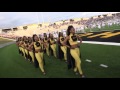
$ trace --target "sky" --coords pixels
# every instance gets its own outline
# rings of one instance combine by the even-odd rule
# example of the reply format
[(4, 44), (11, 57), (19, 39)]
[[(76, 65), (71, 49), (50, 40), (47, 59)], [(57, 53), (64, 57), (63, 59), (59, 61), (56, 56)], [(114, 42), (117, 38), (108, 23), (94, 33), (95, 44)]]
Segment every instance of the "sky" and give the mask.
[(76, 18), (80, 17), (79, 18), (89, 17), (98, 15), (110, 13), (115, 13), (113, 12), (0, 12), (0, 29), (7, 28), (13, 28), (18, 26), (30, 24), (35, 23), (49, 22), (53, 22), (52, 23), (56, 21), (68, 19)]

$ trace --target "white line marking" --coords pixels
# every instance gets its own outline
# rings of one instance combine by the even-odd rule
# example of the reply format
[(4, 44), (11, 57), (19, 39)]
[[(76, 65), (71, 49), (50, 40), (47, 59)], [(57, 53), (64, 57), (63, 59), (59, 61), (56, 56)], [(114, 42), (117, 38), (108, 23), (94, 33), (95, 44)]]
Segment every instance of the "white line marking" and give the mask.
[[(98, 44), (107, 45), (111, 45), (120, 46), (120, 43), (110, 42), (103, 42), (91, 41), (82, 41), (82, 43), (86, 43), (93, 44)], [(78, 42), (80, 42), (79, 40)]]
[(110, 42), (103, 42), (91, 41), (82, 41), (82, 43), (85, 43), (96, 44), (109, 45), (111, 45), (120, 46), (120, 43)]
[(101, 67), (107, 68), (108, 66), (104, 64), (100, 64)]
[(87, 59), (84, 61), (91, 62), (93, 61)]

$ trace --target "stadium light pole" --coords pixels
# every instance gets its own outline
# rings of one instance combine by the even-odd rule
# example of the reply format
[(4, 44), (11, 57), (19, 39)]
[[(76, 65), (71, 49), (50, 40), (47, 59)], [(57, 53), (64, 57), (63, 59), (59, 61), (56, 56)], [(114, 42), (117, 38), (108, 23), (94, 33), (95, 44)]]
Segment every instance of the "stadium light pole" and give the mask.
[(44, 13), (40, 12), (43, 24), (44, 24), (44, 19), (43, 14)]
[(39, 15), (37, 11), (36, 13), (38, 24), (40, 24), (39, 19)]
[[(38, 24), (39, 26), (40, 22), (39, 19), (39, 15), (37, 11), (36, 14), (37, 19), (36, 17)], [(33, 34), (36, 34), (36, 31), (34, 29)], [(39, 29), (39, 27), (38, 25), (38, 29)]]
[(50, 25), (50, 17), (46, 17), (48, 21), (47, 21)]

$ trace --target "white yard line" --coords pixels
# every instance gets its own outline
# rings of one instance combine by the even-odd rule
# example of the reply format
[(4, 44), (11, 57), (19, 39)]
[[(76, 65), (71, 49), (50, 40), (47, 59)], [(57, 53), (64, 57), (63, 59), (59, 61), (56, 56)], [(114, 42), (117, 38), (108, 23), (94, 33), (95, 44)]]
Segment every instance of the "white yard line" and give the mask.
[(82, 41), (82, 43), (84, 43), (95, 44), (108, 45), (120, 46), (120, 43), (108, 42), (103, 42), (91, 41)]
[(107, 68), (108, 66), (104, 64), (100, 64), (101, 67)]
[(91, 62), (93, 62), (91, 60), (87, 59), (84, 61)]
[[(104, 68), (108, 68), (108, 65), (102, 64), (98, 65)], [(92, 62), (92, 60), (87, 59), (84, 61), (91, 62)]]

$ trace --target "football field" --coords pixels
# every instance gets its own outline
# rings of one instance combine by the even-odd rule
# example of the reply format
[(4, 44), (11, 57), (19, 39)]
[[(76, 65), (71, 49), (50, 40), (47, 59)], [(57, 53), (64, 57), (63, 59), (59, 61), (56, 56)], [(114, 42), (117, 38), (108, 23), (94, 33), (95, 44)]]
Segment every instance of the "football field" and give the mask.
[[(70, 70), (67, 69), (67, 64), (63, 61), (58, 60), (60, 59), (55, 59), (53, 56), (49, 57), (46, 55), (44, 55), (46, 63), (45, 68), (47, 74), (45, 76), (43, 75), (42, 74), (39, 68), (35, 68), (32, 63), (30, 63), (24, 59), (25, 58), (18, 54), (18, 50), (15, 44), (14, 44), (1, 48), (0, 49), (0, 78), (80, 78), (79, 75), (75, 75), (72, 69)], [(81, 48), (80, 49), (82, 57), (81, 59), (82, 63), (82, 67), (83, 71), (87, 78), (119, 78), (120, 76), (120, 53), (119, 46), (107, 45), (103, 45), (91, 44), (83, 43), (85, 44), (81, 44)], [(103, 67), (99, 65), (102, 64), (107, 65), (107, 67)], [(90, 61), (92, 62), (87, 62)]]

